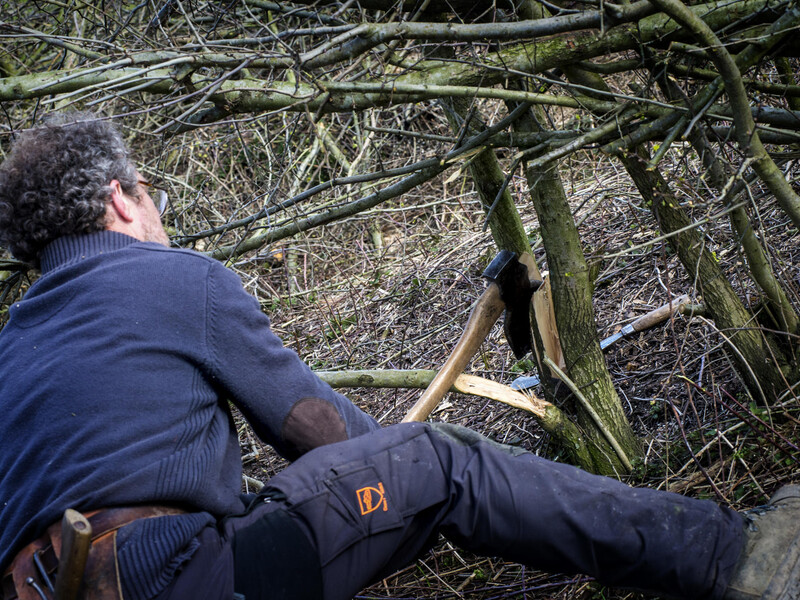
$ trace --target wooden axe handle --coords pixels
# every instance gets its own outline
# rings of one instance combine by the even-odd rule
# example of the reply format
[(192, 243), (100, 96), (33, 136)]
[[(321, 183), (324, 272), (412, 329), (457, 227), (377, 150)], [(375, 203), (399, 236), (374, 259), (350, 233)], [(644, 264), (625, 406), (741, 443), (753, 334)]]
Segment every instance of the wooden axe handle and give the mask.
[(72, 509), (66, 509), (62, 521), (62, 543), (54, 594), (56, 600), (75, 600), (78, 596), (83, 577), (87, 559), (91, 544), (92, 528), (87, 519), (80, 513)]
[(630, 326), (633, 332), (638, 332), (649, 328), (669, 318), (673, 312), (679, 309), (680, 306), (689, 302), (689, 295), (683, 295), (673, 299), (657, 309), (646, 314), (632, 322)]
[(464, 330), (455, 348), (437, 375), (419, 399), (401, 422), (424, 421), (452, 386), (477, 351), (494, 324), (500, 317), (504, 309), (505, 305), (500, 296), (500, 288), (492, 282), (478, 300), (470, 315)]

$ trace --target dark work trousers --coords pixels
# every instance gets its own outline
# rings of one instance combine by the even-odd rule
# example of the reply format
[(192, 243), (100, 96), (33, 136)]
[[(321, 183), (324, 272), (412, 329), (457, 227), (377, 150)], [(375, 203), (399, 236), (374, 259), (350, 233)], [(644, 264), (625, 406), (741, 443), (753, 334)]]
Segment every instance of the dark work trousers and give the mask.
[[(327, 600), (346, 600), (368, 585), (411, 563), (442, 534), (457, 545), (474, 552), (500, 557), (551, 572), (588, 574), (609, 585), (645, 590), (664, 595), (692, 599), (721, 598), (743, 544), (743, 520), (737, 513), (714, 503), (648, 489), (635, 488), (487, 440), (472, 431), (452, 425), (409, 423), (386, 428), (361, 437), (312, 450), (271, 480), (245, 515), (232, 516), (200, 534), (201, 547), (160, 598), (230, 598), (232, 584), (250, 600), (280, 598), (321, 597)], [(284, 554), (281, 539), (301, 538), (300, 550), (295, 542)], [(310, 583), (302, 594), (292, 594), (292, 589)], [(298, 571), (296, 561), (309, 563)]]

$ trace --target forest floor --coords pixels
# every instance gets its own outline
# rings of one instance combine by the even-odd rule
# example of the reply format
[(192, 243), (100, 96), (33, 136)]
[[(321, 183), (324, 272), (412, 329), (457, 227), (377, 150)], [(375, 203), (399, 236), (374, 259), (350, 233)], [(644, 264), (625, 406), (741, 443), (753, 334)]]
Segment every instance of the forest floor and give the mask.
[[(434, 369), (442, 365), (458, 339), (472, 304), (485, 288), (480, 274), (496, 252), (489, 231), (483, 231), (484, 214), (475, 194), (463, 177), (421, 188), (397, 202), (322, 229), (235, 265), (272, 320), (275, 331), (315, 370)], [(764, 503), (776, 488), (800, 477), (798, 401), (787, 395), (768, 408), (750, 399), (723, 348), (724, 338), (703, 315), (679, 316), (616, 344), (606, 351), (607, 363), (628, 416), (646, 451), (627, 483), (716, 500), (740, 510)], [(574, 208), (586, 254), (597, 274), (593, 299), (600, 340), (618, 331), (623, 325), (685, 292), (702, 304), (690, 278), (664, 240), (657, 241), (652, 214), (641, 206), (632, 182), (611, 163), (592, 164), (578, 156), (561, 165), (567, 191)], [(605, 588), (585, 577), (541, 573), (500, 559), (476, 557), (443, 541), (418, 562), (362, 592), (358, 599), (456, 598), (629, 598), (638, 594)], [(430, 418), (468, 426), (495, 440), (521, 447), (557, 461), (561, 456), (532, 416), (498, 402), (450, 393)], [(531, 368), (530, 361), (515, 361), (498, 322), (465, 372), (507, 384)], [(340, 390), (384, 425), (399, 422), (418, 397), (421, 390), (359, 388)], [(791, 239), (786, 219), (773, 205), (763, 204), (760, 223), (773, 232), (787, 231), (784, 244), (770, 248), (779, 274), (797, 289), (800, 252)], [(706, 239), (748, 303), (754, 301), (726, 221), (707, 224)], [(263, 482), (287, 464), (242, 427), (242, 444), (247, 474)], [(702, 175), (689, 163), (664, 167), (685, 170), (686, 187), (678, 195), (699, 219), (708, 207), (692, 180)], [(538, 240), (536, 214), (524, 198), (524, 181), (512, 182), (520, 211), (533, 245)], [(541, 269), (547, 270), (541, 245), (534, 250)], [(280, 260), (267, 259), (278, 251)]]

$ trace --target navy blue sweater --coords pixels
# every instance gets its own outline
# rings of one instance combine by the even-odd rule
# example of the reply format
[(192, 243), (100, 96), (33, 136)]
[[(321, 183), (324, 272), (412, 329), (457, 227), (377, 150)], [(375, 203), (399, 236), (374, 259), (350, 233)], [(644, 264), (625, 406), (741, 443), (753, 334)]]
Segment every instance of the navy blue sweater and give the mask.
[(282, 425), (293, 404), (306, 397), (320, 398), (334, 405), (351, 438), (378, 427), (376, 422), (318, 379), (298, 357), (280, 343), (254, 298), (245, 292), (237, 276), (215, 261), (197, 253), (141, 242), (117, 232), (105, 232), (57, 239), (42, 254), (42, 275), (21, 301), (10, 308), (10, 320), (0, 335), (0, 568), (4, 570), (21, 547), (36, 538), (69, 507), (79, 510), (143, 503), (176, 503), (197, 512), (191, 515), (147, 520), (120, 530), (120, 557), (125, 593), (132, 598), (148, 598), (164, 587), (177, 564), (192, 552), (191, 540), (202, 527), (225, 514), (240, 512), (241, 465), (237, 434), (226, 401), (237, 404), (259, 437), (290, 457), (303, 451), (281, 436)]

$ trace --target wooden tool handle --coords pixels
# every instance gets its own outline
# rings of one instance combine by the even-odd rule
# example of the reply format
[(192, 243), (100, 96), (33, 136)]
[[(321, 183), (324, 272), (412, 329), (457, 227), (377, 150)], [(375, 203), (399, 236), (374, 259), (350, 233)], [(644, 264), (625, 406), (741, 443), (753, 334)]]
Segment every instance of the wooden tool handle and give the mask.
[(500, 296), (500, 291), (498, 286), (492, 282), (477, 302), (470, 315), (464, 331), (452, 353), (440, 371), (416, 403), (401, 422), (424, 421), (448, 391), (483, 342), (491, 328), (501, 315), (505, 306)]
[(683, 295), (675, 299), (633, 321), (630, 325), (633, 332), (638, 332), (649, 328), (669, 318), (674, 312), (678, 310), (680, 306), (689, 302), (689, 295)]
[(56, 580), (54, 596), (56, 600), (75, 600), (78, 596), (83, 577), (87, 559), (91, 544), (92, 529), (87, 519), (80, 513), (72, 509), (66, 509), (62, 521), (62, 535), (61, 552)]

